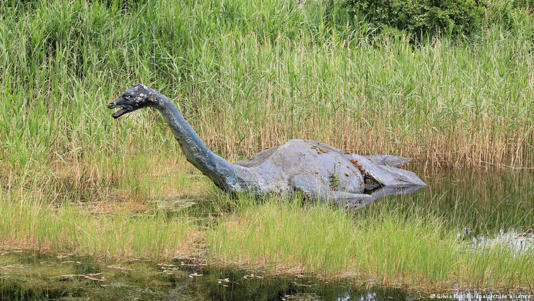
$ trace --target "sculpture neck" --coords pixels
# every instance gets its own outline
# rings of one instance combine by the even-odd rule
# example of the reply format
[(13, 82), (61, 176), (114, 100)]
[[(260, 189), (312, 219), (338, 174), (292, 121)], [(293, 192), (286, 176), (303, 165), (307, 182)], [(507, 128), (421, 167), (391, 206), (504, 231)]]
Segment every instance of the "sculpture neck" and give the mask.
[(212, 152), (205, 144), (191, 126), (184, 118), (174, 103), (169, 100), (164, 96), (160, 94), (156, 108), (161, 112), (171, 129), (176, 139), (179, 143), (188, 161), (201, 171), (205, 175), (209, 178), (220, 188), (226, 191), (231, 191), (235, 190), (236, 185), (239, 185), (239, 179), (235, 173), (235, 169), (234, 165)]

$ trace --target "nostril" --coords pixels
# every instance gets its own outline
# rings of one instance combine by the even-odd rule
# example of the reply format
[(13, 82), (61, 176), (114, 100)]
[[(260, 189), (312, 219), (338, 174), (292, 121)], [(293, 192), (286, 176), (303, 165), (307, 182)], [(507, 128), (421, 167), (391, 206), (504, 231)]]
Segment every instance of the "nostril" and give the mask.
[(108, 108), (112, 109), (116, 107), (115, 103), (109, 103), (108, 106)]

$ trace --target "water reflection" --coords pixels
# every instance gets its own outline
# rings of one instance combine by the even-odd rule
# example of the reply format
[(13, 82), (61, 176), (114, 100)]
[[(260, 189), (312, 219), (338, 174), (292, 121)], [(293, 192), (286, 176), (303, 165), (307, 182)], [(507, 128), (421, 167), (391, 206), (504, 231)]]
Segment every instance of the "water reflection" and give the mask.
[[(270, 277), (241, 270), (214, 268), (192, 264), (186, 261), (178, 260), (171, 264), (161, 264), (139, 261), (132, 261), (118, 265), (97, 264), (89, 257), (57, 256), (34, 253), (9, 251), (0, 253), (0, 300), (166, 300), (341, 300), (345, 301), (354, 300), (443, 300), (532, 300), (532, 296), (527, 293), (516, 292), (510, 293), (466, 291), (439, 292), (432, 294), (421, 294), (401, 289), (359, 288), (352, 286), (350, 281), (322, 282), (305, 276), (293, 277), (278, 276)], [(69, 273), (76, 275), (98, 274), (98, 277), (64, 277)]]
[(248, 273), (244, 271), (223, 269), (210, 269), (204, 277), (195, 279), (185, 290), (176, 293), (170, 300), (287, 300), (403, 300), (411, 298), (407, 291), (399, 289), (360, 289), (352, 287), (349, 282), (322, 283), (313, 278), (299, 277), (265, 277)]
[(515, 172), (505, 171), (449, 170), (419, 170), (415, 173), (422, 175), (423, 180), (428, 183), (428, 187), (415, 193), (397, 196), (391, 196), (377, 201), (373, 204), (356, 212), (356, 215), (367, 215), (374, 211), (394, 210), (403, 213), (408, 217), (415, 213), (440, 217), (451, 227), (460, 230), (467, 240), (479, 235), (497, 234), (502, 231), (514, 230), (518, 232), (534, 230), (534, 171), (519, 171)]

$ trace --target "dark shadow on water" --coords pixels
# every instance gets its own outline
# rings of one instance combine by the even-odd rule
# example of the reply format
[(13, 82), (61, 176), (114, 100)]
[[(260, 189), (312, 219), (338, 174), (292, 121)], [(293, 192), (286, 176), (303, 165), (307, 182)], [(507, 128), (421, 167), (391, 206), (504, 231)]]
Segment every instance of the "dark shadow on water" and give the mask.
[(236, 270), (212, 268), (203, 270), (203, 276), (194, 278), (187, 287), (174, 292), (169, 300), (296, 300), (403, 300), (409, 297), (408, 292), (400, 289), (386, 289), (380, 288), (366, 289), (356, 288), (350, 285), (349, 281), (327, 283), (321, 282), (316, 279), (307, 277), (291, 277), (285, 276), (267, 277), (240, 270)]

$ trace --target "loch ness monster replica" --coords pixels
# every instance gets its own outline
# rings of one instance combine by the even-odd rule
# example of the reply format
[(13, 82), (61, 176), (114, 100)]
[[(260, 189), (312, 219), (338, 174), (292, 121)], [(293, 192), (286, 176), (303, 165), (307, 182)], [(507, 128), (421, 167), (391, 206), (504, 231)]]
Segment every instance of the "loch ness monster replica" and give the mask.
[(112, 116), (116, 118), (141, 108), (150, 107), (159, 110), (170, 127), (188, 161), (192, 164), (224, 191), (237, 194), (244, 193), (258, 196), (273, 193), (283, 195), (301, 194), (305, 199), (330, 201), (348, 208), (357, 209), (365, 206), (377, 199), (389, 195), (411, 193), (427, 185), (414, 173), (398, 168), (410, 161), (409, 159), (388, 155), (366, 156), (348, 154), (320, 142), (309, 140), (293, 139), (282, 145), (262, 151), (247, 161), (231, 163), (211, 151), (184, 118), (175, 104), (163, 95), (141, 84), (137, 84), (123, 93), (118, 99), (108, 105), (110, 109), (120, 108)]

